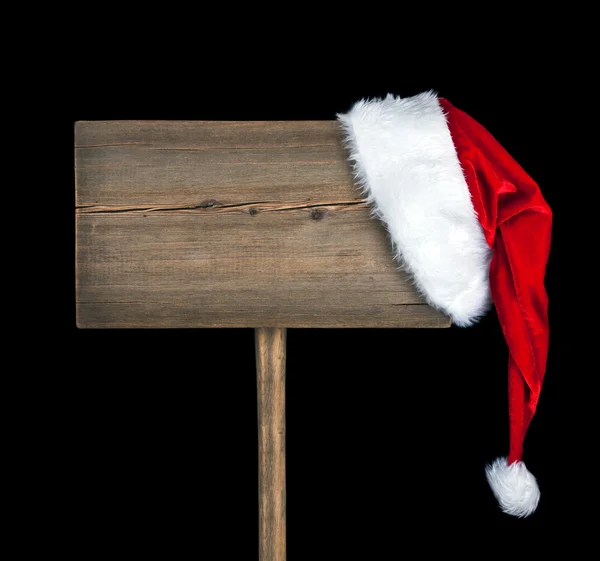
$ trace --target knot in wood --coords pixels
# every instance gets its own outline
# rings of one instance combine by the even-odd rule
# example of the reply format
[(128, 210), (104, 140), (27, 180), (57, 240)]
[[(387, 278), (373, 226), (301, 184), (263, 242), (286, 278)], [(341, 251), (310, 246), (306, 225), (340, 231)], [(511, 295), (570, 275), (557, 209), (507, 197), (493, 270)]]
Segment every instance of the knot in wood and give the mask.
[(313, 208), (310, 214), (312, 219), (317, 221), (322, 219), (325, 215), (327, 213), (327, 209), (323, 209)]

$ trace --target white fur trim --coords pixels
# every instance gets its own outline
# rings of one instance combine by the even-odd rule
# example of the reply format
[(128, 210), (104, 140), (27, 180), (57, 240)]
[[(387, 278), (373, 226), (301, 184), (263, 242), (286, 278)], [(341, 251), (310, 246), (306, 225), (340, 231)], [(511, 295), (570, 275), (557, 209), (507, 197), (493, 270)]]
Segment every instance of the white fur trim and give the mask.
[(385, 99), (361, 100), (347, 113), (338, 115), (349, 151), (357, 183), (366, 195), (375, 216), (383, 221), (390, 235), (395, 257), (411, 275), (417, 288), (429, 303), (450, 316), (456, 325), (466, 326), (475, 322), (488, 311), (491, 301), (488, 276), (491, 252), (473, 207), (468, 188), (448, 128), (445, 116), (436, 95), (430, 91), (404, 99), (388, 95)]
[(508, 514), (519, 517), (526, 517), (534, 512), (539, 502), (540, 492), (536, 479), (527, 469), (524, 463), (519, 461), (508, 466), (507, 457), (495, 459), (493, 464), (486, 466), (486, 472), (487, 480), (503, 511)]

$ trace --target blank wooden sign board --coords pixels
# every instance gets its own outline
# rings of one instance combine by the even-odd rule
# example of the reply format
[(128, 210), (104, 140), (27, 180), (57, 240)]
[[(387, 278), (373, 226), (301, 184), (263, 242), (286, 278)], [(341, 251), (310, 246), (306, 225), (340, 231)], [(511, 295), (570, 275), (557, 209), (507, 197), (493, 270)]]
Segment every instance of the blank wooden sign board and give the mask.
[(285, 560), (285, 361), (286, 327), (314, 327), (449, 327), (450, 320), (424, 303), (393, 259), (389, 238), (380, 222), (373, 218), (354, 183), (336, 121), (243, 122), (161, 121), (82, 121), (75, 124), (77, 325), (81, 328), (183, 328), (232, 327), (255, 328), (258, 400), (259, 480), (259, 549), (261, 561)]

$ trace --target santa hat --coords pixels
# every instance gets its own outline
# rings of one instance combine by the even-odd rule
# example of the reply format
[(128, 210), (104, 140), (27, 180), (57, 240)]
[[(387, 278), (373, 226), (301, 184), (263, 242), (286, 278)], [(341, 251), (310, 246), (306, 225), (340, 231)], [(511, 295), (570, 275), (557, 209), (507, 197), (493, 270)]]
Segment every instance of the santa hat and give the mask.
[(389, 232), (395, 256), (410, 274), (416, 286), (430, 305), (446, 313), (457, 326), (468, 326), (479, 320), (494, 303), (509, 350), (508, 372), (509, 448), (507, 457), (500, 458), (486, 467), (487, 479), (504, 512), (517, 516), (528, 516), (536, 509), (540, 494), (536, 480), (522, 461), (524, 437), (537, 406), (546, 367), (549, 333), (544, 275), (550, 247), (552, 214), (537, 185), (485, 128), (467, 114), (431, 91), (403, 99), (389, 94), (385, 99), (364, 100), (356, 103), (348, 113), (338, 115), (358, 184), (364, 191), (376, 217), (382, 221)]

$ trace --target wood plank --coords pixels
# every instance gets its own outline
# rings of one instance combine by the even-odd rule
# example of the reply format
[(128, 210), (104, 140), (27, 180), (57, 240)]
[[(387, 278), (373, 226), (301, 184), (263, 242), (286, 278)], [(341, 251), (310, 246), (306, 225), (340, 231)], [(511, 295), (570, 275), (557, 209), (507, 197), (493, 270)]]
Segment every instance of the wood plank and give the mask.
[(327, 200), (359, 200), (361, 195), (354, 189), (349, 189), (351, 178), (335, 122), (188, 122), (165, 121), (151, 123), (139, 122), (77, 123), (75, 132), (77, 197), (77, 205), (143, 205), (147, 204), (182, 205), (197, 204), (204, 201), (206, 192), (223, 204), (234, 204), (239, 202), (280, 200), (284, 192), (284, 200), (309, 202), (327, 195)]
[(448, 327), (449, 319), (426, 305), (394, 262), (388, 237), (380, 222), (373, 218), (353, 183), (335, 122), (234, 123), (196, 122), (81, 122), (76, 125), (77, 210), (76, 223), (77, 324), (81, 327), (149, 328), (162, 327)]
[(286, 328), (256, 328), (255, 333), (256, 365), (257, 373), (257, 395), (259, 462), (259, 561), (286, 561), (286, 491), (285, 446), (286, 433), (285, 412), (285, 382)]

